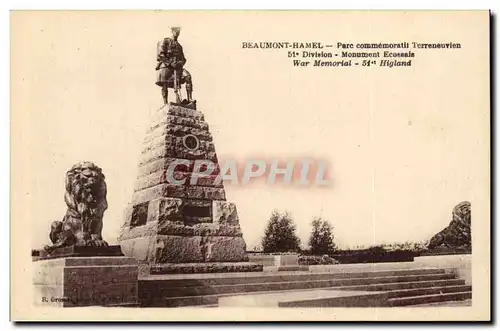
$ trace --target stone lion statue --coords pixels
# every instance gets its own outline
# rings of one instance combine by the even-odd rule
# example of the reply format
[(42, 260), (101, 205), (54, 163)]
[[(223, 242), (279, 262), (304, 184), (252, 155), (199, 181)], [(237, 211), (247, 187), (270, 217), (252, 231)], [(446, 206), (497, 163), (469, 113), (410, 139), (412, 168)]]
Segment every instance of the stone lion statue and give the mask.
[(430, 239), (428, 247), (430, 249), (435, 249), (440, 247), (447, 248), (452, 248), (471, 249), (471, 203), (468, 201), (463, 201), (454, 207), (452, 214), (452, 220), (449, 225)]
[(67, 206), (67, 212), (61, 221), (56, 221), (51, 224), (50, 238), (52, 245), (45, 246), (45, 250), (50, 253), (57, 248), (76, 245), (79, 246), (108, 246), (107, 242), (102, 239), (103, 215), (108, 207), (107, 202), (107, 189), (104, 176), (101, 169), (92, 162), (82, 162), (73, 166), (66, 174), (66, 190), (64, 198)]

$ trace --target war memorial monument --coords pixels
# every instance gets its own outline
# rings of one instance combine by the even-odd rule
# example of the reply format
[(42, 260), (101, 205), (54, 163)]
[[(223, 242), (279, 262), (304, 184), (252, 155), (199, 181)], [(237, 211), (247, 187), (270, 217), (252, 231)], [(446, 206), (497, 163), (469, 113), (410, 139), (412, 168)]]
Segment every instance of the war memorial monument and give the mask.
[[(427, 305), (439, 302), (455, 304), (472, 298), (470, 257), (458, 256), (449, 260), (421, 257), (412, 262), (304, 266), (298, 266), (296, 255), (249, 257), (240, 224), (237, 206), (226, 197), (224, 183), (218, 179), (220, 169), (216, 165), (209, 176), (199, 177), (201, 161), (218, 165), (216, 148), (202, 109), (193, 98), (193, 76), (185, 69), (186, 57), (178, 39), (181, 29), (172, 27), (172, 35), (157, 44), (156, 85), (161, 88), (164, 105), (156, 111), (145, 137), (133, 194), (126, 210), (117, 245), (109, 245), (102, 235), (107, 204), (107, 188), (104, 171), (92, 162), (77, 163), (67, 172), (64, 200), (68, 208), (62, 220), (52, 222), (49, 235), (50, 244), (33, 252), (35, 304), (68, 307), (80, 306), (173, 307), (185, 306), (214, 307), (256, 306), (261, 307), (385, 307)], [(470, 242), (470, 203), (463, 202), (453, 212), (453, 224), (459, 224), (459, 231), (452, 225), (431, 239), (434, 247), (448, 243), (464, 245)], [(169, 90), (173, 91), (173, 101), (169, 101)], [(183, 86), (187, 97), (181, 97)]]

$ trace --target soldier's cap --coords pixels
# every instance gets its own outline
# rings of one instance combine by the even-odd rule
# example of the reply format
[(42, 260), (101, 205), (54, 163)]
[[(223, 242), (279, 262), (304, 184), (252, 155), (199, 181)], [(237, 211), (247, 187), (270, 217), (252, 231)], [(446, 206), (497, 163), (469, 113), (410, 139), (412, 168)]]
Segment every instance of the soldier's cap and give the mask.
[(171, 30), (174, 32), (180, 32), (181, 28), (179, 27), (171, 27)]

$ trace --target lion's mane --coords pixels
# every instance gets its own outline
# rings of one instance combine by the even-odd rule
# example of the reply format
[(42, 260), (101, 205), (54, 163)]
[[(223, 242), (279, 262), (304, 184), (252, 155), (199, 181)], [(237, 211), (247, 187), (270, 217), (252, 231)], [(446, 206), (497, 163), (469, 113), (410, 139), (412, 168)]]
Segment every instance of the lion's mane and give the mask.
[(107, 189), (105, 181), (105, 177), (100, 168), (91, 162), (82, 162), (73, 166), (66, 174), (65, 182), (66, 190), (64, 198), (67, 206), (67, 211), (62, 221), (56, 221), (52, 223), (50, 235), (49, 236), (53, 244), (52, 246), (46, 246), (46, 250), (50, 251), (59, 247), (74, 245), (106, 246), (108, 244), (102, 239), (103, 215), (108, 207), (107, 200)]
[(107, 189), (105, 181), (105, 177), (100, 168), (91, 162), (83, 162), (75, 165), (66, 173), (66, 186), (65, 201), (70, 212), (84, 221), (93, 218), (102, 218), (103, 213), (107, 208)]

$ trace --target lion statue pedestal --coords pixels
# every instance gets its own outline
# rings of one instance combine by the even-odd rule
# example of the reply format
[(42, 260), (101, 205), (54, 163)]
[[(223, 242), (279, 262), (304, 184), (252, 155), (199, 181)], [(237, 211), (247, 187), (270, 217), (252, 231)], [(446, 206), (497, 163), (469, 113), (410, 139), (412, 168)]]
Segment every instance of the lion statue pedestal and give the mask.
[(34, 278), (35, 294), (34, 301), (36, 305), (63, 306), (109, 306), (136, 305), (138, 301), (138, 264), (136, 260), (124, 256), (120, 246), (110, 246), (102, 239), (103, 215), (107, 207), (105, 178), (100, 168), (91, 162), (83, 162), (75, 165), (66, 174), (66, 185), (65, 200), (67, 207), (66, 213), (62, 220), (52, 222), (49, 237), (53, 245), (46, 245), (44, 250), (37, 251), (38, 255), (34, 261)]

